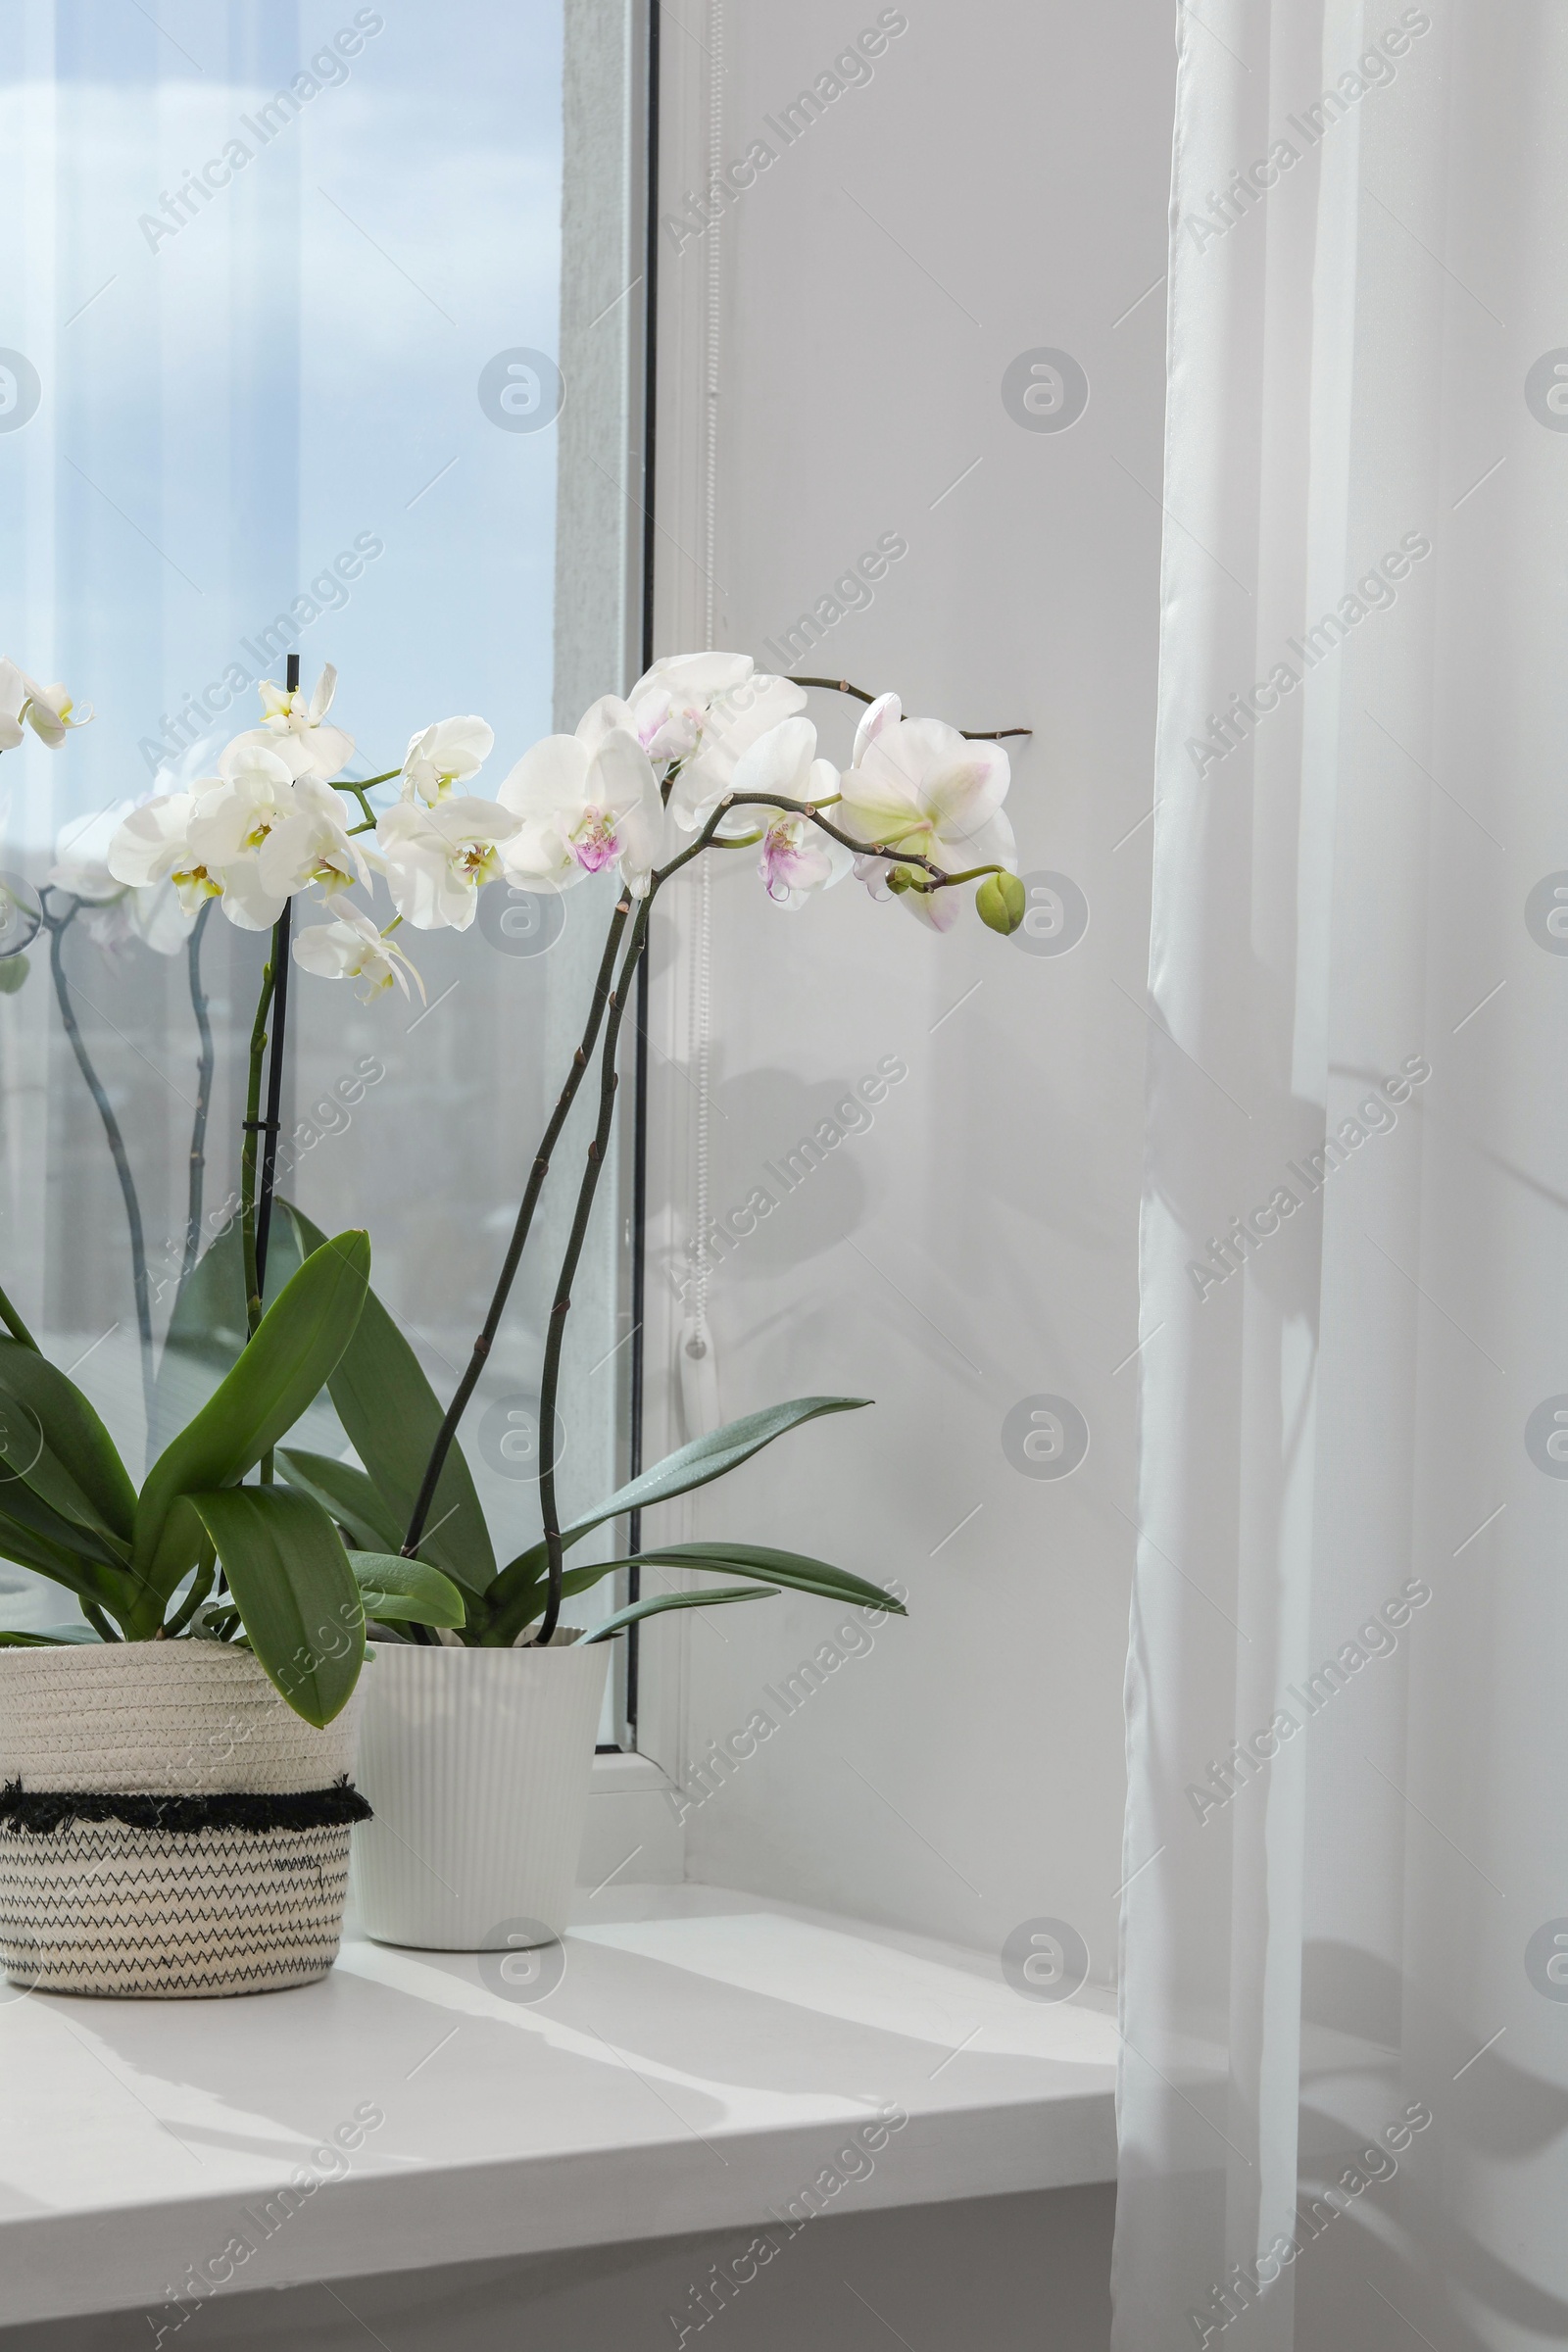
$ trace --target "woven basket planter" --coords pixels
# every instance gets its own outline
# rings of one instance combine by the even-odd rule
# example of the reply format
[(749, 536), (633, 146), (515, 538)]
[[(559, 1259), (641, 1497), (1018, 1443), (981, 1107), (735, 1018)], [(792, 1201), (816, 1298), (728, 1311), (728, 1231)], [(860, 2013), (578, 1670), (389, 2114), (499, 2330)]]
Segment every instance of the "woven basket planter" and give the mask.
[(12, 1982), (46, 1991), (127, 1997), (203, 1997), (271, 1990), (319, 1980), (333, 1964), (340, 1941), (352, 1822), (368, 1811), (351, 1785), (361, 1691), (325, 1731), (309, 1726), (284, 1703), (250, 1651), (201, 1641), (0, 1650), (0, 1964)]

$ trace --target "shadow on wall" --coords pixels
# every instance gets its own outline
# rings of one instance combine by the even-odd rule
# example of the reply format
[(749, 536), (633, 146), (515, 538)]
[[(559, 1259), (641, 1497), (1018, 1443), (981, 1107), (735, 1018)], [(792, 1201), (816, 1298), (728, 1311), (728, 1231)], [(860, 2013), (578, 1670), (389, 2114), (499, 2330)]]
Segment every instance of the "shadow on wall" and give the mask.
[(852, 1077), (808, 1082), (776, 1067), (754, 1070), (713, 1086), (710, 1215), (706, 1235), (687, 1234), (667, 1271), (673, 1290), (683, 1297), (703, 1266), (728, 1280), (767, 1280), (827, 1252), (863, 1227), (871, 1214), (872, 1181), (865, 1144), (877, 1127), (897, 1122), (909, 1070), (901, 1055), (884, 1054)]

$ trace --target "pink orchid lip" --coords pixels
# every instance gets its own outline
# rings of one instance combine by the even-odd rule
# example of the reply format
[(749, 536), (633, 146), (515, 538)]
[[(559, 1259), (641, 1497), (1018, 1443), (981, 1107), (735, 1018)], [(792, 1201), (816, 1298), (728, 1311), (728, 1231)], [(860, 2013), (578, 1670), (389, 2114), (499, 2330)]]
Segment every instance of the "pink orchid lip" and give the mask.
[(761, 862), (764, 883), (769, 896), (778, 901), (786, 899), (795, 887), (808, 887), (821, 878), (824, 862), (820, 851), (790, 838), (791, 826), (798, 825), (799, 819), (770, 827), (764, 845)]
[(571, 854), (576, 862), (588, 873), (597, 873), (611, 863), (617, 853), (617, 845), (612, 827), (595, 827), (585, 838), (571, 843)]

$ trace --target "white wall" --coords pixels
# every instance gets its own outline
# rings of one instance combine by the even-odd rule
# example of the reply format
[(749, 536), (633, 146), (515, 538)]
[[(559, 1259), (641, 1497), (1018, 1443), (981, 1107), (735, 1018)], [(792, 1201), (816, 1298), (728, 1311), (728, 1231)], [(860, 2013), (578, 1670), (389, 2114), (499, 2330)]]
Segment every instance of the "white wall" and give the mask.
[[(794, 917), (769, 906), (745, 857), (714, 887), (713, 1208), (740, 1206), (777, 1159), (887, 1056), (907, 1067), (874, 1115), (730, 1254), (711, 1291), (725, 1416), (809, 1390), (874, 1396), (876, 1410), (810, 1427), (698, 1500), (689, 1529), (786, 1544), (909, 1588), (910, 1622), (886, 1626), (687, 1819), (687, 1874), (858, 1912), (995, 1949), (1020, 1921), (1050, 1915), (1079, 1930), (1098, 1979), (1113, 1975), (1123, 1785), (1121, 1693), (1132, 1525), (1137, 1240), (1145, 1048), (1150, 808), (1157, 608), (1164, 320), (1163, 270), (1173, 82), (1170, 0), (1133, 0), (1111, 11), (915, 0), (872, 71), (788, 147), (765, 125), (879, 13), (842, 0), (727, 0), (721, 26), (695, 7), (665, 23), (665, 211), (706, 176), (708, 54), (721, 56), (725, 162), (761, 136), (781, 153), (722, 219), (715, 638), (780, 666), (765, 648), (886, 532), (908, 542), (874, 593), (797, 667), (849, 677), (969, 727), (1028, 723), (1009, 804), (1025, 870), (1068, 874), (1089, 904), (1088, 933), (1063, 956), (996, 939), (968, 911), (946, 941), (849, 883)], [(739, 1729), (843, 1618), (825, 1603), (790, 1598), (664, 1624), (649, 1641), (649, 1741), (666, 1762)], [(708, 239), (662, 239), (661, 264), (660, 645), (701, 642), (703, 625), (702, 340)], [(673, 1442), (671, 1283), (693, 1216), (686, 964), (667, 924), (659, 955), (652, 1207), (662, 1222), (650, 1301), (653, 1442)], [(1007, 364), (1040, 346), (1071, 353), (1089, 376), (1088, 410), (1067, 431), (1025, 430), (1001, 397)], [(1090, 1428), (1088, 1457), (1064, 1480), (1023, 1476), (1003, 1451), (1008, 1412), (1042, 1393), (1070, 1398)], [(828, 751), (847, 757), (854, 709), (813, 695)]]

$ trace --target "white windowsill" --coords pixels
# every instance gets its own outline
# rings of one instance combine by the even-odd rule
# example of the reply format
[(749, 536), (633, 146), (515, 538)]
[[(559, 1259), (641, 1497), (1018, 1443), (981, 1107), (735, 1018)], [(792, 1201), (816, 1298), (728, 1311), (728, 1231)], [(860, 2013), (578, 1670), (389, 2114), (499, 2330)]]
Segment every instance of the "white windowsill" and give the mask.
[(649, 1755), (624, 1751), (617, 1753), (604, 1753), (595, 1756), (590, 1785), (590, 1794), (597, 1795), (619, 1793), (627, 1790), (662, 1789), (672, 1786), (667, 1774)]
[[(189, 2003), (0, 1997), (0, 2325), (136, 2306), (153, 2309), (240, 2236), (254, 2247), (227, 2291), (768, 2222), (816, 2180), (882, 2106), (908, 2117), (877, 2152), (837, 2165), (829, 2215), (1112, 2180), (1114, 2172), (1112, 1996), (1089, 1989), (1058, 2005), (1021, 1998), (981, 1955), (711, 1886), (630, 1886), (582, 1900), (586, 1923), (567, 1938), (565, 1974), (546, 2000), (530, 2003), (491, 1988), (473, 1956), (405, 1951), (351, 1937), (326, 1982), (286, 1993)], [(385, 2116), (352, 2155), (310, 2158), (368, 2104)], [(263, 2211), (300, 2167), (320, 2182), (268, 2231)]]

